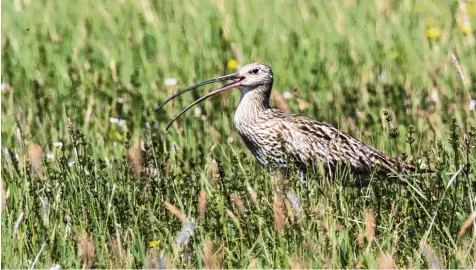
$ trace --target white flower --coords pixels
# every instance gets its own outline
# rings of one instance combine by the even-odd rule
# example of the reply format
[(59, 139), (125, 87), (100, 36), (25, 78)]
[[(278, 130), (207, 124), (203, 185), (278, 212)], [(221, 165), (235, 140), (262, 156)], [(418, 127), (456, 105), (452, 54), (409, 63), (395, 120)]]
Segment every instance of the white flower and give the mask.
[(47, 153), (46, 156), (46, 158), (51, 160), (55, 159), (55, 154), (53, 153)]
[(293, 94), (287, 91), (286, 90), (283, 94), (284, 99), (292, 99), (294, 97)]
[(476, 100), (472, 99), (469, 103), (469, 105), (468, 109), (471, 111), (475, 109), (476, 107)]
[(72, 167), (73, 166), (75, 162), (74, 161), (70, 161), (66, 164), (68, 164), (68, 167)]
[(438, 102), (439, 98), (438, 95), (438, 91), (436, 90), (432, 90), (431, 95), (432, 102), (433, 100), (435, 103)]
[(227, 142), (232, 143), (233, 142), (233, 138), (231, 136), (227, 138)]
[(194, 115), (197, 117), (201, 116), (202, 112), (202, 111), (201, 107), (196, 107), (194, 110)]
[(56, 264), (52, 266), (48, 269), (51, 270), (60, 270), (61, 268), (62, 267), (58, 264)]
[(0, 88), (2, 93), (5, 92), (7, 92), (11, 90), (11, 88), (10, 84), (6, 83), (1, 83)]
[(118, 124), (118, 126), (122, 126), (126, 124), (126, 120), (123, 119), (119, 119)]
[(385, 70), (381, 72), (380, 77), (381, 82), (385, 84), (387, 83), (387, 74)]
[(124, 98), (120, 97), (117, 99), (117, 102), (122, 104), (123, 102), (124, 104)]
[(62, 148), (63, 144), (62, 142), (53, 142), (53, 146), (55, 147)]
[(110, 117), (109, 121), (111, 122), (109, 123), (116, 124), (119, 126), (122, 126), (126, 124), (126, 120), (112, 117)]
[(165, 81), (165, 85), (168, 87), (173, 87), (177, 86), (177, 79), (173, 78), (167, 78)]

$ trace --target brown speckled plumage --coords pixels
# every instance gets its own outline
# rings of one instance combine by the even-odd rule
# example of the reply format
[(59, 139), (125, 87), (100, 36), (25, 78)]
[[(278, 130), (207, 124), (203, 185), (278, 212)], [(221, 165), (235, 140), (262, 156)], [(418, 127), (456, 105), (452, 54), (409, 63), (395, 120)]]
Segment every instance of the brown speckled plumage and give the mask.
[[(380, 173), (388, 173), (397, 169), (397, 163), (394, 159), (366, 144), (326, 123), (303, 116), (289, 114), (277, 109), (270, 108), (269, 102), (273, 81), (273, 73), (268, 65), (261, 63), (252, 63), (241, 68), (239, 72), (190, 87), (176, 94), (163, 103), (159, 108), (175, 97), (205, 84), (218, 81), (234, 79), (232, 83), (228, 84), (201, 98), (186, 108), (175, 118), (169, 124), (168, 128), (173, 121), (195, 104), (213, 95), (231, 88), (240, 88), (241, 98), (234, 117), (235, 127), (247, 146), (261, 164), (266, 165), (271, 162), (281, 168), (289, 168), (288, 161), (294, 162), (299, 168), (305, 168), (311, 165), (321, 164), (331, 174), (337, 164), (347, 165), (354, 174), (365, 175), (375, 172)], [(416, 169), (411, 165), (403, 164), (403, 169), (412, 171)]]

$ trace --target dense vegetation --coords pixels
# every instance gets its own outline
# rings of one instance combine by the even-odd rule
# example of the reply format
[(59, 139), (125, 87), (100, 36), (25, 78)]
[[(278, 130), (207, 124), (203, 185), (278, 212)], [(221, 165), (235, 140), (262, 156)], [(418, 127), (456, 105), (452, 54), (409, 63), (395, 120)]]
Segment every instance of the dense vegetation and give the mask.
[[(476, 52), (475, 47), (476, 1), (366, 1), (344, 0), (320, 1), (148, 1), (109, 0), (103, 1), (41, 1), (15, 0), (2, 2), (2, 171), (2, 268), (97, 267), (101, 268), (182, 267), (270, 268), (289, 267), (343, 268), (406, 267), (476, 267), (476, 211), (476, 118), (475, 108)], [(280, 181), (257, 163), (233, 129), (233, 113), (239, 97), (237, 90), (209, 100), (181, 118), (168, 133), (163, 130), (167, 121), (211, 86), (182, 97), (157, 113), (155, 107), (173, 92), (192, 83), (233, 72), (238, 67), (254, 60), (269, 63), (275, 74), (273, 104), (327, 122), (389, 154), (416, 165), (437, 168), (438, 174), (403, 176), (408, 185), (397, 185), (390, 179), (373, 179), (368, 187), (356, 188), (341, 184), (349, 176), (344, 171), (331, 179), (311, 174), (308, 185), (297, 185), (294, 176)]]

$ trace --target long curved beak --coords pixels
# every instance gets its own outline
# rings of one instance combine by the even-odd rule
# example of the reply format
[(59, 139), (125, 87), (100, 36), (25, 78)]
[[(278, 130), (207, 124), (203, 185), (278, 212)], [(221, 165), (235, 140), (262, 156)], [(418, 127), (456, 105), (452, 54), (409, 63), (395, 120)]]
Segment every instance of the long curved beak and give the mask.
[(173, 123), (183, 114), (195, 105), (208, 98), (215, 95), (227, 90), (234, 88), (241, 87), (241, 82), (244, 78), (237, 73), (232, 74), (205, 81), (194, 85), (182, 90), (171, 96), (161, 104), (157, 107), (156, 111), (160, 110), (163, 106), (175, 98), (183, 94), (198, 88), (205, 85), (217, 82), (229, 80), (236, 80), (219, 88), (203, 96), (195, 101), (184, 109), (175, 117), (167, 124), (165, 130), (168, 130)]

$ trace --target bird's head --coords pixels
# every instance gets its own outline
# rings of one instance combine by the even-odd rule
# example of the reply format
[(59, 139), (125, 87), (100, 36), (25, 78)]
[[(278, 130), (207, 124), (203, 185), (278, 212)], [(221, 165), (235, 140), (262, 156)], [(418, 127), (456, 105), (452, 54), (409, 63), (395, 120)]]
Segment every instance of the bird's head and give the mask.
[(238, 71), (239, 77), (243, 78), (240, 83), (240, 88), (250, 88), (252, 89), (258, 86), (272, 84), (273, 82), (273, 74), (271, 69), (268, 65), (261, 63), (252, 63), (244, 66)]
[(231, 82), (201, 97), (181, 111), (177, 116), (168, 123), (166, 130), (172, 125), (174, 121), (193, 106), (210, 97), (233, 88), (239, 88), (247, 92), (254, 90), (261, 86), (272, 85), (273, 81), (273, 74), (271, 68), (267, 65), (263, 63), (251, 63), (242, 67), (238, 72), (213, 79), (205, 81), (189, 87), (176, 93), (163, 102), (162, 104), (158, 106), (156, 110), (160, 110), (167, 103), (177, 97), (185, 93), (198, 88), (199, 87), (212, 83), (231, 80)]

